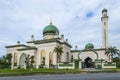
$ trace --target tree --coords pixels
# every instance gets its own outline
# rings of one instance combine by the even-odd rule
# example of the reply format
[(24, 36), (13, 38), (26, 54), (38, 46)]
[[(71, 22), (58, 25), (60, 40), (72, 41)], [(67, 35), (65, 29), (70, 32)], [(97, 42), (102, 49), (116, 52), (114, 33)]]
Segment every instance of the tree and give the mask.
[(57, 54), (57, 62), (61, 62), (61, 55), (63, 52), (63, 47), (58, 46), (54, 48), (54, 52), (58, 53)]
[(7, 54), (6, 57), (6, 61), (9, 63), (11, 63), (12, 55), (13, 54)]
[(6, 68), (10, 68), (11, 66), (11, 64), (12, 54), (8, 54), (4, 56), (0, 59), (0, 68), (3, 68), (1, 69)]
[(120, 52), (115, 46), (113, 47), (111, 46), (107, 48), (105, 54), (110, 57), (111, 57), (111, 61), (113, 61), (113, 56), (117, 55), (118, 56), (120, 57)]
[(28, 69), (30, 65), (30, 55), (28, 55), (27, 57), (26, 55), (26, 59), (25, 62)]
[(27, 66), (27, 68), (33, 67), (34, 60), (34, 56), (32, 56), (28, 55), (26, 58), (25, 62)]
[(34, 56), (32, 56), (30, 57), (31, 61), (30, 59), (31, 65), (32, 68), (33, 66), (34, 60)]
[(118, 57), (114, 57), (113, 60), (113, 62), (120, 62), (120, 58)]

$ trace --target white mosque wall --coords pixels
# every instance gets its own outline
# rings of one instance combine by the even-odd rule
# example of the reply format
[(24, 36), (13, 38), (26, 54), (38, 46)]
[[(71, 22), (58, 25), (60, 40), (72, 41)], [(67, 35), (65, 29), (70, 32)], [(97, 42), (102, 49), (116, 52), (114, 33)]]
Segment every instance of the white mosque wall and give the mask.
[(88, 51), (80, 53), (79, 57), (80, 55), (80, 60), (81, 58), (83, 62), (87, 57), (89, 57), (93, 60), (91, 61), (95, 61), (96, 58), (97, 60), (97, 56), (94, 52), (90, 51)]
[(37, 44), (36, 47), (38, 48), (37, 55), (37, 63), (38, 61), (37, 65), (41, 65), (41, 51), (44, 50), (45, 52), (45, 63), (46, 67), (49, 67), (49, 55), (51, 51), (53, 54), (53, 64), (56, 65), (57, 65), (56, 54), (54, 51), (54, 48), (59, 45), (61, 45), (55, 42), (51, 42), (51, 43)]
[[(64, 45), (60, 45), (63, 47), (63, 52), (61, 57), (61, 59), (62, 57), (61, 62), (66, 62), (70, 61), (70, 51), (70, 47), (67, 46), (63, 44)], [(68, 57), (67, 55), (68, 53)], [(67, 60), (68, 58), (69, 60)]]

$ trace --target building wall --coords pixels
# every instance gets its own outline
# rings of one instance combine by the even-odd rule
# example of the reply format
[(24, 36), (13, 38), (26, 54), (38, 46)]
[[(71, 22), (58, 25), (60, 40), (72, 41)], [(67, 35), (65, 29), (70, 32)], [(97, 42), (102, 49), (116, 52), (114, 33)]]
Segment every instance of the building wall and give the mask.
[(51, 51), (53, 54), (53, 64), (56, 65), (56, 53), (54, 53), (54, 48), (58, 45), (60, 45), (55, 42), (52, 42), (52, 43), (38, 44), (35, 46), (38, 48), (37, 55), (37, 64), (38, 66), (41, 65), (41, 53), (44, 49), (46, 55), (45, 56), (45, 64), (48, 68), (49, 66), (49, 55)]
[(41, 65), (41, 54), (42, 50), (44, 50), (46, 55), (45, 58), (45, 63), (46, 67), (49, 67), (49, 59), (50, 53), (53, 53), (53, 65), (57, 65), (57, 53), (54, 52), (54, 48), (58, 46), (64, 47), (63, 48), (63, 52), (61, 56), (61, 62), (67, 62), (66, 57), (66, 55), (67, 51), (70, 55), (70, 48), (64, 44), (61, 45), (61, 44), (54, 42), (50, 42), (52, 43), (37, 44), (36, 47), (38, 48), (37, 55), (37, 64), (38, 66)]

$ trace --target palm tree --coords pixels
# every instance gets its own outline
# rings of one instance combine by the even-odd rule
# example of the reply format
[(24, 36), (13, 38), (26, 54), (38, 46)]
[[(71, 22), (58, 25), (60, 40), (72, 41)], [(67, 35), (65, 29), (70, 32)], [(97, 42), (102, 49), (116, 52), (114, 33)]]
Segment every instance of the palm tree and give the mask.
[(61, 62), (61, 55), (63, 52), (63, 47), (58, 46), (54, 48), (54, 52), (58, 53), (57, 54), (57, 62)]
[(111, 61), (113, 61), (113, 56), (115, 55), (120, 56), (120, 51), (118, 49), (117, 50), (115, 46), (113, 47), (111, 46), (107, 48), (105, 54), (110, 57), (111, 57)]

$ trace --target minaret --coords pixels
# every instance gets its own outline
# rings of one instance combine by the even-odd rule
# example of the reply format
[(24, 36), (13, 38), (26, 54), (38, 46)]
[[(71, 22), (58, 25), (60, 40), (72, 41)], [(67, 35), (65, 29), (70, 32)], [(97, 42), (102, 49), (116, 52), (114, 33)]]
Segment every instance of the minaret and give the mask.
[(102, 11), (102, 15), (101, 19), (102, 23), (102, 48), (107, 48), (108, 46), (108, 22), (107, 9), (103, 9)]

